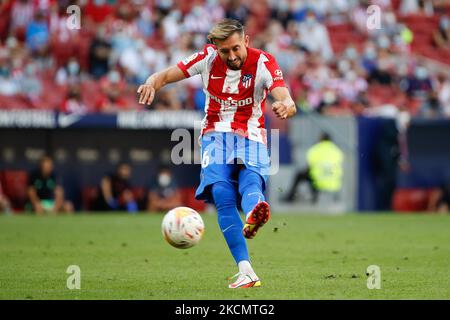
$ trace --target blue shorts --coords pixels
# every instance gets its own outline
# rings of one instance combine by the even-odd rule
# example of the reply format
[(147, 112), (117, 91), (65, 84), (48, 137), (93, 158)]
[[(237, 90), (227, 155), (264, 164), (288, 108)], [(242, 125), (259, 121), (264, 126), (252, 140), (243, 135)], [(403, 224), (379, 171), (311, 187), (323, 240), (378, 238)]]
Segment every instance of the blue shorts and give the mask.
[(240, 169), (244, 166), (260, 175), (263, 180), (263, 192), (267, 182), (270, 166), (270, 161), (267, 146), (261, 143), (250, 140), (244, 137), (231, 132), (211, 132), (202, 136), (201, 141), (201, 151), (202, 167), (200, 177), (200, 184), (196, 191), (195, 199), (200, 200), (205, 200), (206, 202), (213, 203), (210, 187), (215, 183), (219, 181), (225, 181), (237, 186), (238, 182), (238, 176)]

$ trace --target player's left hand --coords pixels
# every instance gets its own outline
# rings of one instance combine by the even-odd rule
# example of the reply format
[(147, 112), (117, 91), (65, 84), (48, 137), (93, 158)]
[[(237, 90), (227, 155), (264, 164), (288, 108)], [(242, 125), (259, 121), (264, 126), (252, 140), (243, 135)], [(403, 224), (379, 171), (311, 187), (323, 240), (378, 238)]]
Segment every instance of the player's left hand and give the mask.
[(296, 107), (291, 104), (283, 101), (275, 101), (272, 105), (272, 109), (277, 117), (281, 119), (285, 119), (289, 117), (292, 112), (292, 108), (296, 109), (294, 108)]

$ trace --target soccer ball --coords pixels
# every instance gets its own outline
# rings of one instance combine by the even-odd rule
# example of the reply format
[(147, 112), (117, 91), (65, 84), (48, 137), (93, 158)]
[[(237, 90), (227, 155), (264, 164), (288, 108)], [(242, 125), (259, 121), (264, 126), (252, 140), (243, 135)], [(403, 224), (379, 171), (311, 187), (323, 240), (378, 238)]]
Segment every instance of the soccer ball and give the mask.
[(178, 207), (167, 212), (162, 221), (162, 233), (165, 239), (168, 243), (176, 248), (183, 249), (189, 248), (197, 244), (202, 238), (204, 231), (204, 225), (203, 220), (198, 212), (188, 207)]

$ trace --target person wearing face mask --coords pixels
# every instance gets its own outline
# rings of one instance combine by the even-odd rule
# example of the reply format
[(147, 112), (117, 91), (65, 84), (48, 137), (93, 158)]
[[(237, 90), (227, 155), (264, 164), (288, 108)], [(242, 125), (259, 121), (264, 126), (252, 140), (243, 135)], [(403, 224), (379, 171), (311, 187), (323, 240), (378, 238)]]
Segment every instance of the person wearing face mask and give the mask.
[(429, 92), (433, 89), (432, 84), (428, 71), (426, 67), (422, 65), (417, 65), (414, 70), (414, 73), (406, 78), (403, 82), (404, 86), (404, 89), (409, 97), (421, 97), (425, 98)]
[(116, 210), (119, 211), (126, 211), (129, 213), (136, 213), (138, 210), (138, 205), (132, 191), (132, 186), (130, 180), (132, 171), (130, 165), (126, 163), (120, 163), (116, 168), (115, 173), (107, 174), (102, 178), (100, 186), (99, 198), (97, 200), (97, 210), (104, 211)]
[(325, 61), (329, 61), (333, 56), (333, 52), (328, 32), (325, 26), (317, 20), (315, 13), (309, 10), (304, 21), (298, 25), (298, 32), (301, 38), (301, 45), (306, 48), (310, 52), (315, 53), (321, 56)]
[(175, 180), (172, 173), (168, 167), (163, 166), (158, 170), (157, 179), (152, 184), (148, 193), (148, 199), (147, 210), (150, 212), (164, 212), (173, 208), (181, 205), (181, 195), (179, 191)]
[(75, 84), (79, 83), (81, 81), (80, 66), (76, 58), (72, 57), (71, 57), (65, 66), (59, 68), (55, 76), (55, 80), (58, 85)]

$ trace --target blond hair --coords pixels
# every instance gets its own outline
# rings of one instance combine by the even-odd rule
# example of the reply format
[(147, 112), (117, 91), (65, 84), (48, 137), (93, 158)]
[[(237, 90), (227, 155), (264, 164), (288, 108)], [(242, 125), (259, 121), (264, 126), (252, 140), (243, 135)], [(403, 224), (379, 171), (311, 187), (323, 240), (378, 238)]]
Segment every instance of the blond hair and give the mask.
[(216, 24), (210, 31), (207, 38), (213, 44), (217, 40), (224, 40), (226, 39), (235, 33), (239, 33), (242, 37), (244, 34), (244, 29), (242, 25), (239, 21), (232, 19), (224, 19)]

